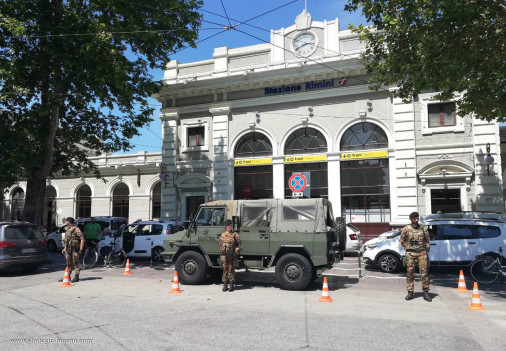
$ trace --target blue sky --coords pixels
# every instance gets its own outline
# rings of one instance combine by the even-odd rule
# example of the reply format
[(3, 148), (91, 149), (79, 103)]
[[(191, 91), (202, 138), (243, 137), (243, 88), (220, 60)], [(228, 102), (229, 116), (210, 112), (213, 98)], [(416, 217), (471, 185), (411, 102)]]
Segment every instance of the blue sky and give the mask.
[[(293, 24), (296, 16), (301, 13), (305, 6), (304, 0), (217, 0), (204, 0), (203, 14), (204, 18), (199, 36), (199, 40), (204, 40), (195, 49), (191, 48), (169, 55), (170, 59), (183, 63), (211, 59), (215, 47), (225, 46), (233, 48), (264, 43), (252, 36), (268, 41), (270, 40), (270, 30), (289, 26)], [(339, 19), (340, 29), (345, 31), (349, 24), (365, 24), (365, 19), (357, 13), (351, 14), (343, 10), (347, 0), (307, 0), (307, 11), (311, 14), (313, 19), (318, 21)], [(150, 105), (156, 108), (153, 115), (154, 121), (140, 131), (141, 135), (131, 140), (135, 147), (126, 153), (135, 153), (139, 151), (156, 152), (161, 152), (161, 122), (158, 117), (161, 105), (155, 99), (150, 99)], [(229, 21), (225, 17), (225, 9), (232, 26), (240, 22), (247, 21), (259, 15), (259, 17), (237, 27), (251, 36), (233, 30), (228, 30), (209, 39), (204, 39), (222, 31), (224, 26), (229, 25)], [(153, 76), (157, 79), (162, 79), (163, 71), (152, 71)], [(255, 28), (246, 24), (253, 25), (262, 29)]]

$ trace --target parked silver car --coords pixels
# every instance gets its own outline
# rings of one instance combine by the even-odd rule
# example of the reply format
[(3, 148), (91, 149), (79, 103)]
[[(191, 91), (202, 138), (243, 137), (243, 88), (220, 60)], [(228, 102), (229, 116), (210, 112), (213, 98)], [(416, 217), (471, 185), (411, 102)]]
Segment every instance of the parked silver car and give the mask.
[(40, 228), (40, 226), (26, 222), (0, 222), (0, 269), (5, 269), (11, 267), (20, 267), (28, 272), (32, 272), (38, 269), (47, 259), (47, 253), (46, 240)]

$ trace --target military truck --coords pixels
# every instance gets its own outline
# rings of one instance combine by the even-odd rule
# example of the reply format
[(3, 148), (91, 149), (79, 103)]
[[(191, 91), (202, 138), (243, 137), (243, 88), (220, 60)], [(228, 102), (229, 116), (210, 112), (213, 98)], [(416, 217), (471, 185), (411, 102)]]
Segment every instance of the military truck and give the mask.
[(186, 284), (198, 284), (204, 281), (207, 274), (221, 275), (221, 268), (219, 242), (220, 235), (225, 231), (224, 223), (227, 218), (233, 221), (233, 230), (240, 234), (242, 248), (238, 260), (238, 268), (255, 269), (263, 270), (274, 266), (277, 280), (282, 289), (295, 290), (303, 290), (327, 269), (331, 268), (334, 262), (338, 262), (346, 246), (346, 227), (341, 218), (333, 219), (332, 204), (326, 199), (276, 199), (254, 200), (234, 200), (216, 201), (201, 205), (198, 212), (186, 230), (175, 233), (164, 240), (164, 250), (161, 254), (166, 259), (174, 262), (180, 281)]

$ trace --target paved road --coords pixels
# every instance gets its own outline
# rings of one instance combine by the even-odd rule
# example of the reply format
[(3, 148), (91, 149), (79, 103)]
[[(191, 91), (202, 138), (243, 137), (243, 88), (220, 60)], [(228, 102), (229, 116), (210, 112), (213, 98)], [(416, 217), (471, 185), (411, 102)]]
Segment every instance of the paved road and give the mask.
[[(322, 280), (317, 280), (305, 291), (297, 292), (280, 290), (276, 284), (273, 272), (238, 272), (239, 289), (232, 293), (222, 293), (219, 280), (196, 286), (181, 285), (182, 294), (168, 294), (172, 286), (173, 268), (168, 264), (155, 265), (152, 269), (146, 261), (132, 261), (133, 276), (124, 276), (121, 269), (109, 269), (99, 268), (83, 271), (81, 281), (70, 288), (59, 288), (64, 263), (60, 255), (52, 253), (51, 260), (38, 274), (29, 275), (15, 271), (0, 274), (0, 350), (52, 350), (56, 349), (81, 350), (137, 350), (141, 349), (164, 350), (280, 350), (392, 350), (421, 349), (442, 350), (455, 349), (478, 350), (506, 350), (506, 302), (503, 283), (481, 289), (481, 299), (486, 311), (472, 311), (467, 308), (471, 301), (471, 293), (456, 293), (457, 279), (452, 271), (431, 273), (433, 302), (428, 304), (418, 293), (413, 301), (405, 301), (404, 276), (400, 275), (386, 275), (368, 266), (362, 273), (364, 277), (358, 279), (357, 257), (348, 257), (333, 269), (327, 272), (333, 303), (320, 303)], [(26, 339), (21, 343), (12, 339)], [(34, 344), (47, 341), (46, 345)]]

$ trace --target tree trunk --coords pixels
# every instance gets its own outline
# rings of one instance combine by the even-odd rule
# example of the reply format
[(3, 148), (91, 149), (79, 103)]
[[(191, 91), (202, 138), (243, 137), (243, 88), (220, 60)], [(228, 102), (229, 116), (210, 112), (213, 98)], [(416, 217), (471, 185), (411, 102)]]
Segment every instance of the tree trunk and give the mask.
[[(41, 141), (41, 150), (38, 156), (42, 162), (40, 168), (32, 169), (31, 176), (27, 181), (27, 190), (25, 196), (25, 203), (23, 211), (23, 220), (37, 224), (42, 224), (46, 183), (46, 179), (50, 174), (53, 165), (54, 157), (54, 142), (59, 124), (60, 107), (64, 103), (59, 99), (44, 99), (44, 93), (42, 101), (51, 104), (51, 112), (47, 117), (47, 125), (44, 137)], [(51, 63), (55, 84), (53, 89), (47, 92), (49, 95), (60, 96), (63, 89), (62, 84), (60, 80), (62, 71), (62, 63), (56, 60)], [(63, 10), (63, 0), (53, 0), (54, 12), (54, 24), (55, 26), (61, 22)]]
[(23, 212), (23, 220), (33, 223), (38, 224), (42, 224), (43, 216), (44, 201), (45, 191), (46, 177), (31, 178), (27, 182), (25, 202)]

